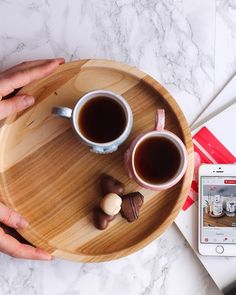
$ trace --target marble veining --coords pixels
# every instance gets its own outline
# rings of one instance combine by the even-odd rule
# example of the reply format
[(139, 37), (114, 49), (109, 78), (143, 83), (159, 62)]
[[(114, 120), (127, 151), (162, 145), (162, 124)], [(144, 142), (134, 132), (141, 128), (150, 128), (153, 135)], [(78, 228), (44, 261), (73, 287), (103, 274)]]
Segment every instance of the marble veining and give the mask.
[[(213, 95), (214, 77), (214, 34), (209, 34), (210, 30), (214, 30), (215, 16), (215, 2), (210, 0), (206, 1), (202, 0), (195, 5), (190, 5), (189, 0), (177, 1), (152, 0), (146, 1), (120, 1), (109, 0), (99, 1), (94, 0), (86, 1), (59, 1), (54, 0), (48, 1), (22, 1), (2, 1), (0, 14), (2, 23), (0, 30), (0, 61), (0, 66), (4, 68), (26, 57), (51, 56), (63, 56), (68, 60), (83, 58), (102, 58), (115, 59), (141, 68), (151, 74), (167, 87), (170, 92), (175, 96), (185, 112), (187, 117), (190, 121), (197, 115), (206, 102), (209, 96)], [(209, 30), (203, 30), (201, 23), (209, 25)], [(4, 11), (10, 11), (9, 16), (4, 18)], [(204, 16), (198, 15), (201, 10)], [(12, 22), (19, 24), (13, 27)]]
[[(0, 267), (0, 294), (25, 295), (38, 294), (42, 295), (53, 294), (63, 295), (80, 294), (96, 294), (101, 295), (112, 294), (116, 295), (125, 294), (135, 295), (140, 294), (158, 294), (162, 295), (173, 294), (202, 294), (217, 295), (215, 286), (202, 266), (197, 264), (194, 260), (192, 251), (181, 237), (175, 227), (171, 227), (161, 238), (129, 257), (110, 262), (86, 264), (69, 262), (55, 259), (53, 262), (38, 262), (17, 260), (0, 255), (1, 262)], [(187, 277), (190, 271), (194, 278), (191, 283)], [(182, 271), (177, 269), (182, 266)], [(182, 281), (182, 285), (178, 283)], [(192, 293), (193, 290), (197, 292)]]
[(216, 90), (220, 89), (224, 84), (232, 75), (236, 73), (236, 2), (232, 0), (228, 1), (217, 0), (216, 3), (216, 47), (217, 49), (215, 53), (215, 65), (216, 69), (215, 74), (215, 86)]
[[(69, 0), (0, 0), (0, 69), (2, 70), (24, 60), (62, 56), (68, 61), (85, 58), (105, 58), (118, 60), (139, 67), (157, 79), (171, 92), (182, 108), (190, 124), (212, 98), (217, 91), (235, 71), (236, 63), (236, 2), (232, 0), (84, 0), (77, 1)], [(82, 264), (59, 260), (51, 262), (40, 262), (16, 260), (0, 253), (0, 295), (11, 294), (69, 295), (80, 294), (126, 294), (133, 295), (150, 294), (171, 295), (175, 294), (210, 295), (220, 294), (215, 285), (177, 229), (173, 224), (163, 236), (142, 250), (126, 258), (111, 262), (96, 264)]]

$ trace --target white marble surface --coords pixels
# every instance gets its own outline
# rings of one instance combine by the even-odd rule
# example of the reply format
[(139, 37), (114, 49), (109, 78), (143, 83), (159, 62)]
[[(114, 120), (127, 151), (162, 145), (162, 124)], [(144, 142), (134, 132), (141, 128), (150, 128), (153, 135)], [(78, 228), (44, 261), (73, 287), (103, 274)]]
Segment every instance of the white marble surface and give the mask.
[[(139, 67), (152, 75), (165, 85), (179, 103), (190, 123), (213, 97), (215, 93), (235, 71), (236, 65), (236, 1), (210, 0), (84, 0), (77, 1), (61, 0), (0, 0), (0, 69), (4, 69), (20, 61), (44, 57), (63, 56), (68, 60), (83, 58), (106, 58), (119, 60)], [(191, 295), (220, 294), (215, 285), (195, 256), (175, 226), (173, 225), (163, 236), (142, 250), (128, 257), (112, 262), (97, 264), (82, 264), (56, 260), (52, 262), (43, 262), (21, 261), (0, 255), (0, 295), (37, 294), (43, 295), (54, 294), (83, 294), (130, 294)]]
[(39, 262), (18, 260), (0, 255), (0, 294), (19, 295), (29, 295), (33, 294), (42, 295), (50, 295), (54, 294), (61, 295), (89, 295), (93, 294), (100, 295), (108, 295), (112, 294), (116, 295), (127, 294), (132, 295), (143, 294), (147, 295), (152, 294), (164, 295), (168, 294), (172, 295), (185, 294), (204, 295), (202, 294), (215, 295), (220, 294), (203, 268), (175, 227), (173, 226), (159, 239), (152, 243), (142, 250), (126, 258), (123, 258), (116, 261), (96, 264), (82, 264), (58, 260), (51, 262)]
[(221, 88), (224, 84), (232, 75), (236, 73), (236, 1), (234, 0), (226, 1), (228, 0), (216, 0), (216, 22), (215, 55), (215, 89), (217, 90)]

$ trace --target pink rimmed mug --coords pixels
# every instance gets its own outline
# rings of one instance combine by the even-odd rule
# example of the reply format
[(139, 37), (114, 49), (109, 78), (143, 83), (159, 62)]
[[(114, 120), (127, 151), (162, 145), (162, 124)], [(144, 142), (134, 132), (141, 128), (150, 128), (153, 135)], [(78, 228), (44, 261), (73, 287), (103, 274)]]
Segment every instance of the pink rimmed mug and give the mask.
[[(155, 127), (153, 131), (146, 132), (139, 135), (131, 144), (129, 148), (125, 153), (124, 158), (126, 169), (130, 178), (134, 179), (139, 185), (145, 188), (152, 190), (158, 191), (167, 189), (173, 186), (181, 180), (186, 171), (187, 167), (187, 152), (185, 147), (182, 141), (173, 133), (169, 131), (164, 129), (165, 123), (165, 111), (162, 109), (158, 109), (156, 114), (156, 118)], [(166, 139), (166, 141), (171, 143), (175, 148), (176, 153), (176, 157), (178, 157), (178, 164), (176, 168), (176, 171), (172, 177), (163, 181), (150, 181), (146, 179), (142, 176), (138, 170), (138, 165), (135, 161), (136, 157), (136, 153), (142, 143), (143, 144), (148, 139), (154, 138), (158, 137), (161, 140)], [(154, 164), (158, 166), (158, 162)], [(150, 165), (153, 165), (153, 161)], [(161, 153), (159, 156), (162, 157)], [(172, 157), (175, 156), (173, 153)]]

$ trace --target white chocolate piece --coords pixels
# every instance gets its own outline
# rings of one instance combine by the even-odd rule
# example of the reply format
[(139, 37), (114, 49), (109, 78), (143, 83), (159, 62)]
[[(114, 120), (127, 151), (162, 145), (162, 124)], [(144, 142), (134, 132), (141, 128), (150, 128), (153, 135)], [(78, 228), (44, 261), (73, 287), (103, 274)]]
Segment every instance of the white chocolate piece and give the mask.
[(122, 200), (117, 194), (113, 193), (109, 193), (101, 199), (100, 204), (100, 208), (108, 215), (114, 215), (118, 214), (121, 209)]

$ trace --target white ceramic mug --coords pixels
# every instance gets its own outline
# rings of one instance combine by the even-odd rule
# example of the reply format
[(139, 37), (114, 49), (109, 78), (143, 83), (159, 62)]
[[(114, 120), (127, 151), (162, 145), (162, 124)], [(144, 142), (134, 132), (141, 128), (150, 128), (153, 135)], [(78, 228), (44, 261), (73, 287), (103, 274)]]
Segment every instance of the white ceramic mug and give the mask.
[[(52, 111), (53, 114), (64, 118), (71, 119), (72, 124), (73, 128), (78, 136), (84, 144), (90, 147), (90, 151), (101, 154), (111, 153), (116, 151), (121, 144), (127, 139), (131, 131), (133, 123), (133, 118), (131, 108), (127, 102), (122, 96), (115, 93), (111, 91), (105, 90), (95, 90), (85, 94), (85, 95), (80, 98), (73, 109), (66, 107), (54, 107)], [(94, 142), (88, 139), (81, 131), (78, 120), (82, 107), (89, 101), (98, 97), (107, 97), (116, 101), (122, 108), (124, 112), (126, 119), (126, 125), (121, 135), (113, 140), (109, 142), (101, 143)]]

